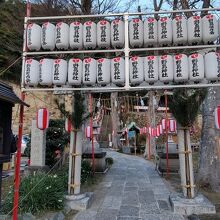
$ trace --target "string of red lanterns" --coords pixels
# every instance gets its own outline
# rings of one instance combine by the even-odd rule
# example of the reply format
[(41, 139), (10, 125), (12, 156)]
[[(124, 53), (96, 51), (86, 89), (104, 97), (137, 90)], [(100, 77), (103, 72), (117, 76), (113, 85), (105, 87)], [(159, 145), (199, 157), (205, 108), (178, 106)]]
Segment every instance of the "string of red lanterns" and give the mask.
[[(140, 135), (149, 133), (148, 134), (152, 137), (158, 137), (161, 135), (163, 135), (166, 128), (166, 119), (162, 119), (160, 123), (155, 127), (144, 127), (140, 128)], [(49, 112), (46, 108), (42, 108), (37, 110), (37, 128), (41, 130), (44, 130), (48, 128), (49, 122)], [(168, 119), (167, 125), (168, 127), (168, 131), (171, 133), (176, 133), (176, 120), (172, 119)], [(215, 110), (215, 123), (217, 128), (219, 129), (220, 127), (220, 106), (218, 106)], [(66, 119), (65, 122), (65, 130), (69, 133), (71, 132), (72, 126), (71, 121), (68, 119)], [(86, 138), (90, 138), (90, 126), (87, 126), (85, 129), (85, 134)], [(114, 134), (114, 130), (112, 133)]]
[[(166, 119), (162, 119), (160, 123), (155, 127), (144, 127), (140, 128), (140, 135), (147, 134), (147, 133), (150, 134), (151, 137), (159, 137), (159, 136), (164, 134), (164, 132), (166, 129)], [(172, 119), (168, 119), (167, 125), (168, 127), (168, 132), (171, 133), (175, 133), (177, 132), (176, 127), (176, 120)], [(220, 114), (220, 108), (219, 110), (219, 116)], [(220, 120), (219, 121), (220, 123)]]

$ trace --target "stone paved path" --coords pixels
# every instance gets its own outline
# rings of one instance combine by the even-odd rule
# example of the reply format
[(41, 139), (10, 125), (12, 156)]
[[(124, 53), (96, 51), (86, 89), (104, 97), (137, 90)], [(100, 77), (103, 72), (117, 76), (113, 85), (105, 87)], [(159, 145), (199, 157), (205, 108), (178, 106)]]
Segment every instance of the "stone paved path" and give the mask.
[(157, 173), (153, 164), (139, 157), (117, 153), (109, 150), (108, 155), (114, 159), (114, 164), (100, 183), (97, 189), (94, 193), (94, 200), (91, 207), (87, 210), (79, 212), (75, 217), (74, 220), (182, 220), (186, 219), (182, 216), (172, 213), (168, 202), (169, 192), (161, 177)]

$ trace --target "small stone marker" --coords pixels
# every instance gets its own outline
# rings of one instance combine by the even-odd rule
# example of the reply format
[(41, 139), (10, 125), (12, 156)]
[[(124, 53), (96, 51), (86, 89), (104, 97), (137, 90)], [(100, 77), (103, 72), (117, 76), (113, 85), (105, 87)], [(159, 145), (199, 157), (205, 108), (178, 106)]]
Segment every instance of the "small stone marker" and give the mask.
[(45, 160), (46, 142), (46, 130), (41, 130), (36, 127), (36, 120), (32, 120), (31, 137), (31, 153), (30, 164), (31, 166), (40, 167), (44, 167), (45, 165)]

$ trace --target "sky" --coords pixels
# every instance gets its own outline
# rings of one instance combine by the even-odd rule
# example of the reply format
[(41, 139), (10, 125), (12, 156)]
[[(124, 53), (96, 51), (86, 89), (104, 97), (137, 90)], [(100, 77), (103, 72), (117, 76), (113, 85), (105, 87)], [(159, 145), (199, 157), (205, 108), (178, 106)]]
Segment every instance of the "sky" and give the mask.
[[(153, 0), (135, 0), (137, 1), (132, 1), (134, 2), (132, 6), (129, 10), (128, 12), (137, 12), (138, 5), (142, 6), (141, 7), (142, 12), (150, 11), (154, 11)], [(162, 6), (161, 10), (172, 10), (172, 9), (168, 3), (164, 0), (164, 2)], [(215, 7), (219, 7), (220, 9), (220, 0), (211, 0), (212, 4)], [(128, 0), (122, 0), (121, 3), (122, 8), (127, 4), (125, 3), (129, 1)], [(201, 8), (202, 6), (203, 1), (201, 0), (202, 1), (198, 2), (198, 8)], [(216, 13), (219, 18), (220, 18), (220, 11), (217, 13)], [(159, 0), (156, 1), (159, 2)]]

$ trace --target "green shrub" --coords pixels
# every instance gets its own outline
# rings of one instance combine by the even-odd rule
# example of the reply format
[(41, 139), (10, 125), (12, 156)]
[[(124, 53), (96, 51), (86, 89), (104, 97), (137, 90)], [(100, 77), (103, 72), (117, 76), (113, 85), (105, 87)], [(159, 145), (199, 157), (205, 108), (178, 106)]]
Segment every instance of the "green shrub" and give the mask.
[(116, 151), (119, 153), (123, 153), (122, 148), (121, 148)]
[(92, 167), (90, 163), (86, 160), (82, 160), (81, 169), (81, 184), (89, 182), (87, 181), (93, 177)]
[(108, 156), (105, 160), (107, 165), (108, 166), (112, 165), (114, 163), (113, 158), (109, 157)]
[[(64, 120), (60, 119), (51, 119), (49, 122), (49, 126), (46, 132), (46, 165), (49, 165), (47, 166), (52, 167), (57, 161), (55, 151), (58, 150), (61, 152), (63, 152), (64, 147), (66, 146), (69, 141), (69, 134), (65, 131), (64, 126), (65, 128), (65, 124)], [(25, 155), (29, 157), (30, 157), (31, 142), (30, 141), (27, 143), (27, 147), (25, 151)]]
[[(19, 202), (18, 213), (25, 213), (29, 212), (33, 214), (41, 212), (45, 210), (59, 210), (63, 208), (64, 202), (64, 196), (66, 192), (67, 186), (67, 181), (68, 179), (66, 173), (61, 173), (60, 171), (59, 175), (55, 174), (47, 175), (40, 173), (35, 174), (37, 175), (31, 176), (27, 176), (23, 178), (20, 185), (19, 194)], [(13, 189), (11, 189), (3, 202), (3, 204), (1, 209), (1, 213), (8, 214), (12, 210), (13, 206)]]

